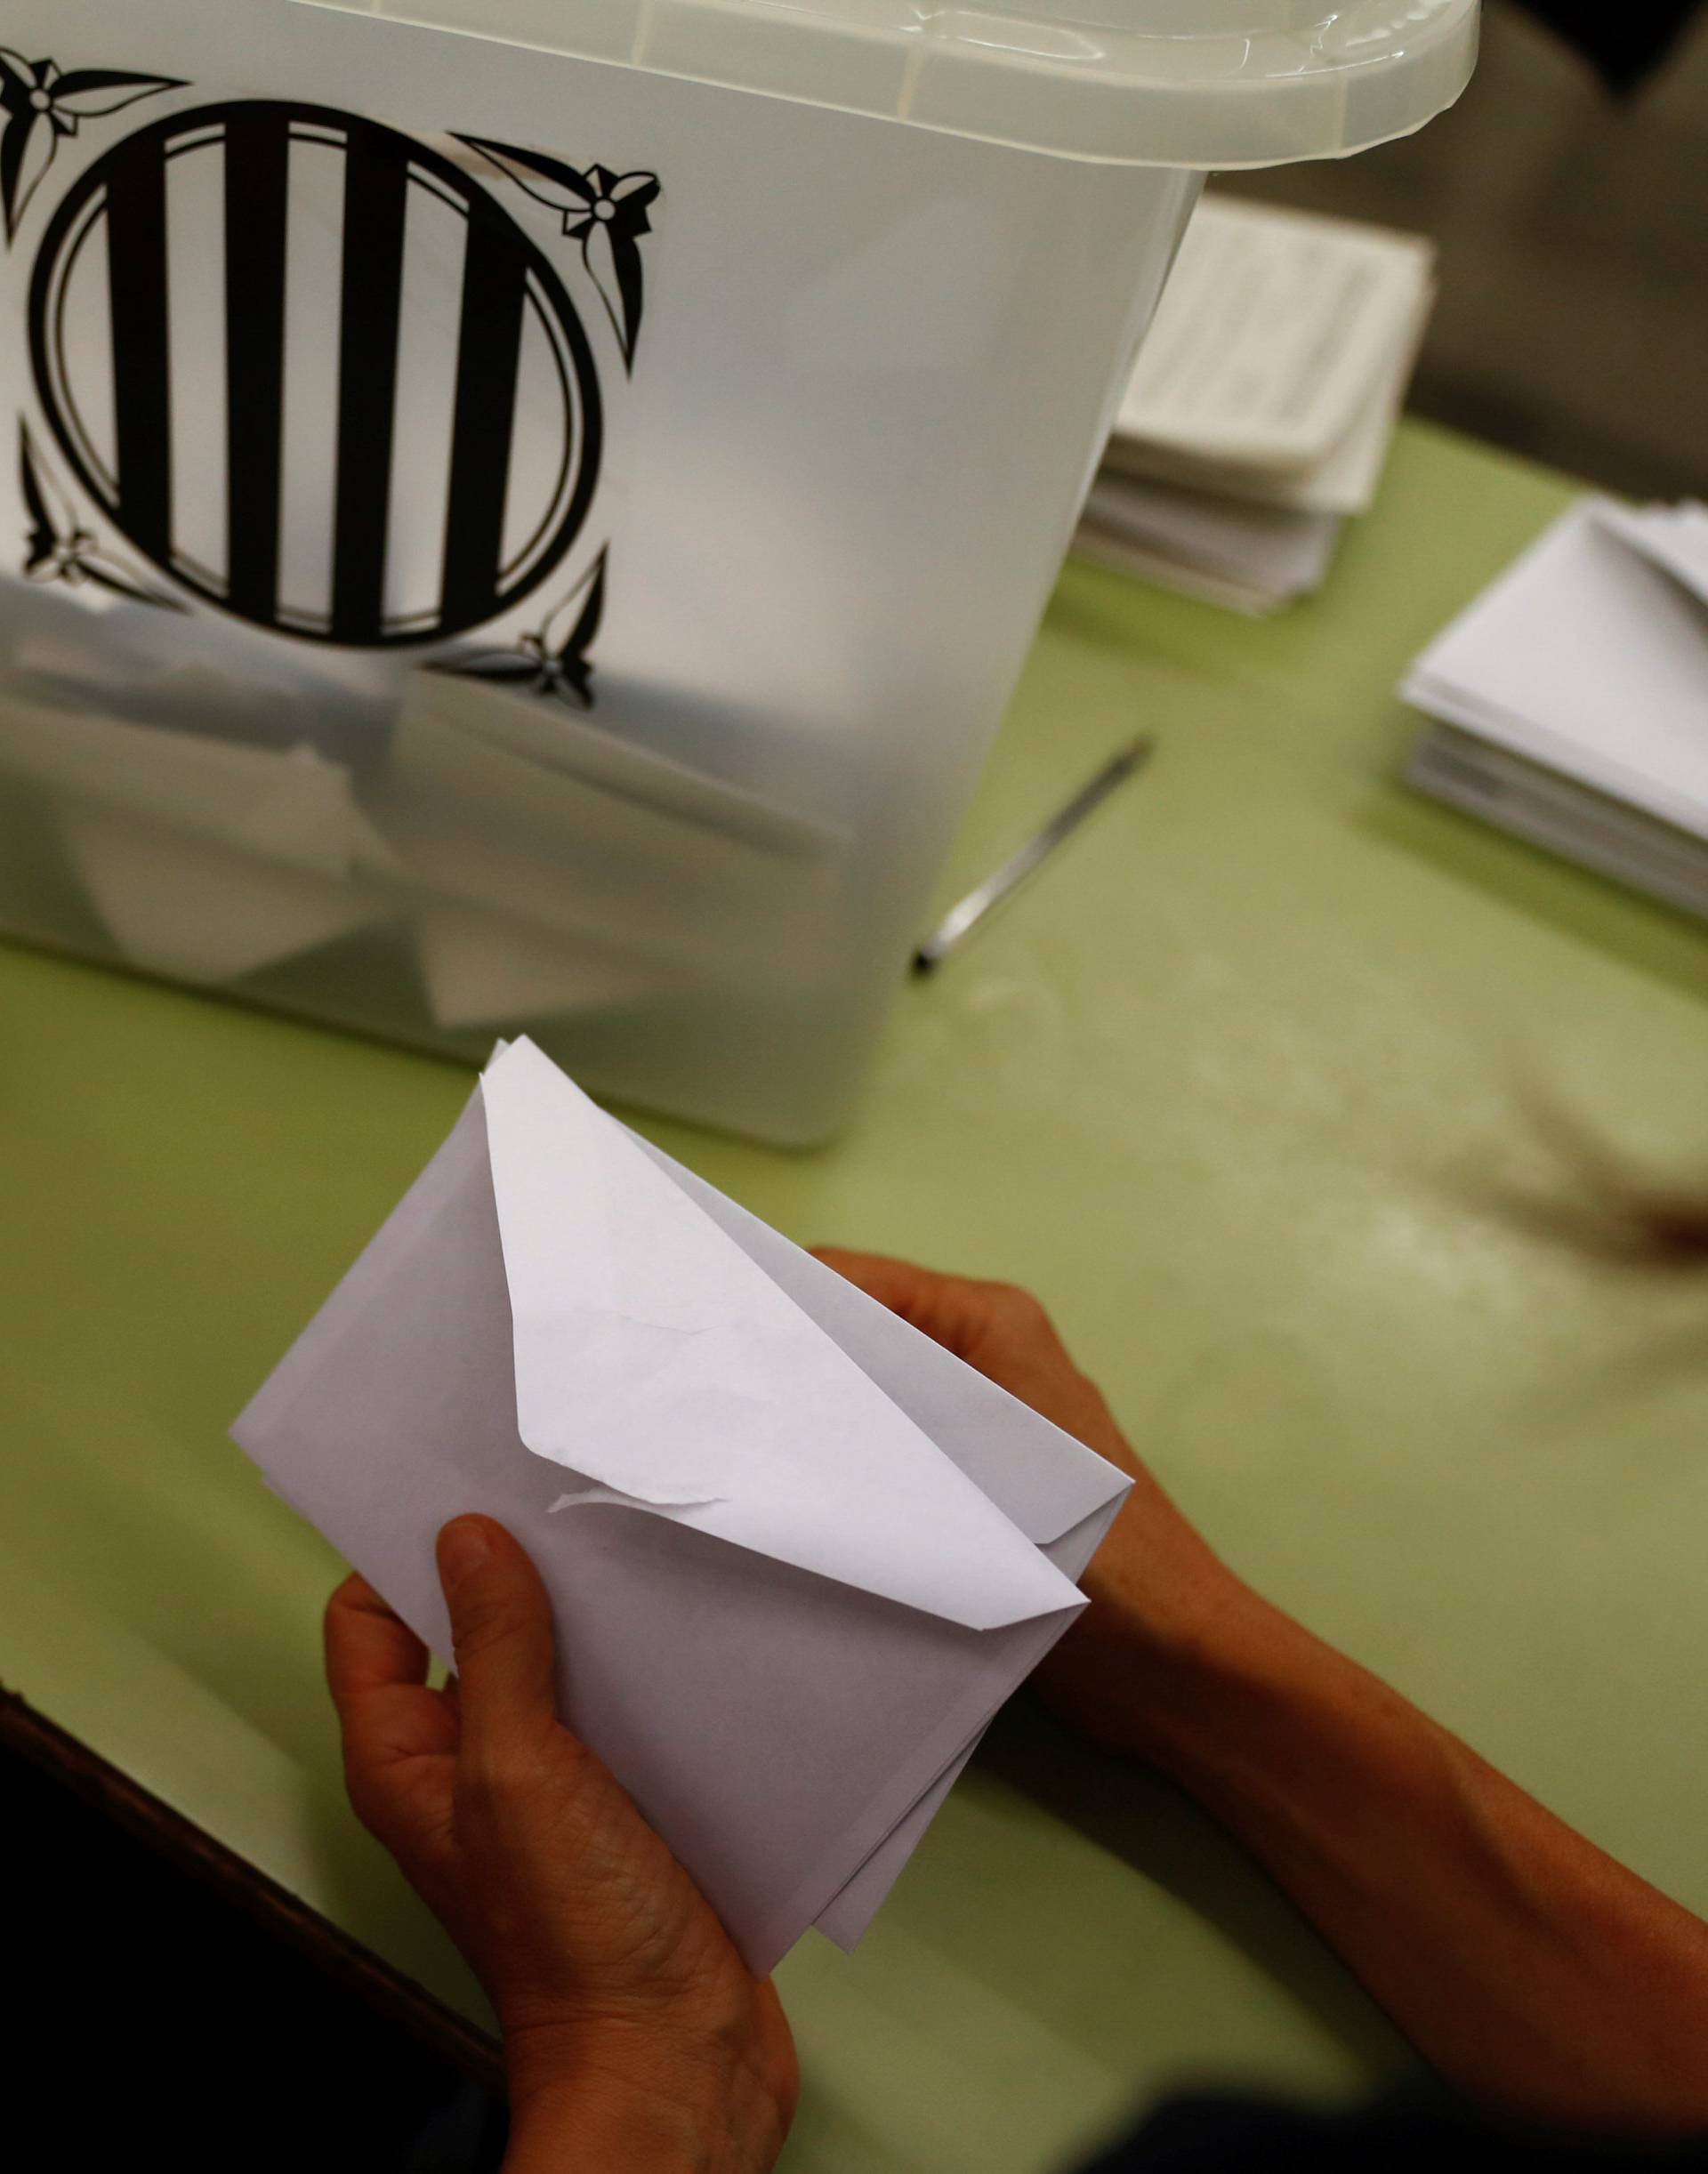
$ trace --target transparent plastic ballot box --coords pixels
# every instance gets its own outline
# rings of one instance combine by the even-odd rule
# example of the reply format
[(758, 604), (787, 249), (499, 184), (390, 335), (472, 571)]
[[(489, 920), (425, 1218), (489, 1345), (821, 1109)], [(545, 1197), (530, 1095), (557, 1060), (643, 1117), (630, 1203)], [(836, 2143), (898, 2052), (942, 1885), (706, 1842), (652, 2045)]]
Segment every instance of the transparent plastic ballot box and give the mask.
[(786, 1143), (821, 1139), (847, 1115), (930, 892), (1047, 597), (1092, 469), (1206, 170), (1344, 154), (1417, 127), (1454, 98), (1472, 66), (1476, 0), (989, 0), (979, 8), (838, 0), (8, 0), (0, 26), (0, 386), (16, 436), (0, 506), (0, 927), (60, 947), (475, 1059), (520, 1030), (603, 1093)]

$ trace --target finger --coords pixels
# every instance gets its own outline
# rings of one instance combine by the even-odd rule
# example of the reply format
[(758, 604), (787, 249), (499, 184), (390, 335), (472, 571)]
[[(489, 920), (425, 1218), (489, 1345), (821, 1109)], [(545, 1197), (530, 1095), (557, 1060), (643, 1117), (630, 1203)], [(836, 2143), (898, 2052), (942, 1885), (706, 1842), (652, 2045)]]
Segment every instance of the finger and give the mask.
[(899, 1259), (838, 1246), (818, 1246), (811, 1248), (812, 1256), (865, 1289), (874, 1283), (898, 1287), (932, 1279), (932, 1272)]
[(426, 1686), (428, 1650), (364, 1580), (353, 1575), (333, 1595), (325, 1616), (325, 1643), (327, 1681), (339, 1716), (348, 1775), (371, 1780), (388, 1765), (411, 1759), (454, 1752), (457, 1742), (456, 1713)]
[(1018, 1398), (1130, 1473), (1138, 1473), (1139, 1465), (1100, 1391), (1078, 1369), (1041, 1302), (1030, 1292), (1009, 1284), (941, 1275), (895, 1259), (834, 1248), (816, 1249), (816, 1257)]
[(353, 1573), (334, 1593), (326, 1608), (324, 1624), (326, 1673), (334, 1701), (342, 1709), (348, 1701), (370, 1689), (419, 1685), (426, 1681), (428, 1650), (367, 1582)]
[(454, 1519), (439, 1534), (438, 1558), (440, 1578), (451, 1618), (463, 1740), (479, 1752), (500, 1739), (547, 1727), (555, 1720), (555, 1650), (550, 1604), (538, 1573), (522, 1546), (498, 1523), (483, 1516)]
[(997, 1288), (966, 1277), (945, 1275), (901, 1260), (836, 1248), (815, 1249), (815, 1257), (945, 1349), (984, 1371), (991, 1370), (977, 1355), (992, 1327), (992, 1294)]
[(814, 1257), (889, 1308), (912, 1320), (931, 1314), (953, 1280), (917, 1265), (894, 1258), (834, 1247), (812, 1248)]
[(1065, 1360), (1067, 1353), (1043, 1307), (1033, 1293), (1011, 1284), (933, 1271), (900, 1260), (836, 1248), (815, 1249), (815, 1257), (931, 1335), (968, 1357), (979, 1345), (995, 1340), (1007, 1346), (1048, 1346)]

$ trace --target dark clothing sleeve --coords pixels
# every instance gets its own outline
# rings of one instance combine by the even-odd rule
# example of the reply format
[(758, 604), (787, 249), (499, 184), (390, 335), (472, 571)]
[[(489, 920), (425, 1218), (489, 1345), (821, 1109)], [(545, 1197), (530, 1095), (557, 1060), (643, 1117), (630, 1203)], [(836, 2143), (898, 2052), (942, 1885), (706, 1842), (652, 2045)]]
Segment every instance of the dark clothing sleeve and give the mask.
[(1526, 8), (1584, 55), (1616, 91), (1632, 90), (1666, 59), (1698, 12), (1699, 0), (1521, 0)]
[(1095, 2162), (1085, 2174), (1708, 2174), (1708, 2141), (1646, 2146), (1553, 2133), (1494, 2121), (1437, 2089), (1418, 2084), (1346, 2113), (1325, 2114), (1257, 2098), (1230, 2095), (1186, 2097), (1165, 2103), (1128, 2139)]

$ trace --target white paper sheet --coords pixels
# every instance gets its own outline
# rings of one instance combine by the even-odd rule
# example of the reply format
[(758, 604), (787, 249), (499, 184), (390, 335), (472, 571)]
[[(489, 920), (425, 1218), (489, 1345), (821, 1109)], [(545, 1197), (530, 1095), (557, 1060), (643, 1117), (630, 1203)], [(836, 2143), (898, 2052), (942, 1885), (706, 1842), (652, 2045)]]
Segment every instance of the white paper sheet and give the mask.
[(1273, 608), (1318, 589), (1328, 572), (1342, 526), (1335, 515), (1256, 506), (1164, 484), (1106, 474), (1093, 485), (1086, 502), (1082, 526), (1113, 542), (1128, 544), (1160, 567), (1153, 577), (1166, 581), (1174, 568), (1185, 578), (1200, 576), (1245, 592), (1256, 608)]
[[(431, 907), (451, 903), (563, 938), (565, 955), (626, 955), (649, 978), (746, 981), (762, 970), (773, 978), (797, 931), (803, 946), (824, 921), (843, 873), (845, 834), (587, 723), (566, 705), (522, 697), (479, 680), (425, 672), (413, 674), (394, 742), (375, 787), (375, 814), (418, 896)], [(465, 999), (437, 991), (432, 938), (422, 946), (423, 975), (436, 1013)]]
[(1630, 516), (1608, 501), (1582, 500), (1419, 657), (1405, 686), (1415, 707), (1698, 836), (1708, 836), (1708, 613), (1674, 568), (1665, 570), (1630, 541)]
[(1229, 463), (1211, 453), (1124, 436), (1118, 423), (1106, 451), (1104, 471), (1116, 476), (1152, 479), (1244, 506), (1348, 516), (1366, 512), (1377, 495), (1436, 299), (1434, 281), (1421, 279), (1412, 319), (1405, 336), (1371, 384), (1343, 433), (1320, 461), (1295, 469), (1277, 470)]
[(134, 965), (209, 986), (232, 980), (380, 922), (400, 909), (386, 886), (393, 858), (355, 801), (350, 772), (305, 744), (280, 751), (11, 698), (0, 709), (0, 780), (15, 776), (46, 795), (69, 862), (118, 951)]
[(1319, 587), (1328, 574), (1344, 518), (1366, 511), (1375, 497), (1435, 298), (1432, 248), (1420, 238), (1212, 196), (1197, 212), (1114, 427), (1073, 544), (1079, 557), (1249, 615), (1269, 613)]
[(1696, 600), (1708, 605), (1708, 507), (1694, 502), (1674, 507), (1655, 506), (1631, 511), (1608, 504), (1599, 505), (1596, 514), (1600, 525), (1674, 579)]
[(1406, 779), (1418, 789), (1531, 842), (1699, 916), (1708, 915), (1708, 843), (1445, 722), (1424, 733), (1406, 764)]
[(1116, 422), (1119, 438), (1184, 451), (1196, 458), (1287, 474), (1322, 467), (1367, 412), (1372, 398), (1391, 381), (1395, 358), (1415, 349), (1421, 302), (1432, 282), (1433, 248), (1420, 238), (1212, 195), (1195, 214)]
[(87, 586), (76, 592), (0, 577), (0, 654), (10, 686), (25, 698), (122, 726), (142, 724), (273, 753), (307, 744), (341, 761), (361, 760), (389, 729), (397, 708), (397, 667), (383, 657), (277, 640), (226, 616), (187, 614), (96, 596)]
[(488, 1148), (512, 1315), (518, 1429), (529, 1449), (634, 1503), (762, 1554), (979, 1630), (995, 1628), (1079, 1605), (1077, 1592), (982, 1493), (636, 1146), (528, 1042), (508, 1047), (483, 1078)]
[[(852, 1285), (642, 1139), (639, 1144), (729, 1236), (895, 1400), (898, 1407), (935, 1439), (1067, 1577), (1077, 1583), (1108, 1530), (1127, 1493), (1124, 1484), (1109, 1493), (1109, 1467), (1087, 1451), (1076, 1461), (1039, 1455), (1035, 1444), (1035, 1413), (963, 1365), (944, 1373), (917, 1367), (917, 1340), (894, 1339), (895, 1317)], [(982, 1727), (821, 1914), (817, 1927), (840, 1945), (851, 1949), (866, 1929), (983, 1737)]]
[(387, 895), (367, 883), (315, 876), (97, 807), (64, 809), (58, 825), (67, 857), (109, 934), (125, 960), (150, 971), (210, 986), (236, 980), (383, 921), (392, 908)]
[(450, 1028), (493, 1028), (501, 1023), (555, 1020), (627, 1011), (657, 1001), (679, 985), (657, 967), (574, 940), (557, 930), (448, 901), (415, 905), (409, 917), (423, 987), (434, 1021)]
[(111, 719), (93, 713), (44, 705), (12, 695), (0, 709), (0, 772), (12, 772), (70, 802), (100, 806), (303, 873), (341, 880), (357, 870), (383, 874), (395, 866), (393, 856), (354, 800), (350, 772), (305, 744), (279, 750)]
[(1244, 582), (1188, 563), (1159, 548), (1148, 546), (1116, 534), (1090, 520), (1081, 520), (1069, 548), (1074, 557), (1130, 578), (1254, 618), (1269, 616), (1283, 608), (1285, 600)]
[[(1084, 1526), (1100, 1533), (1127, 1490), (1113, 1469), (573, 1096), (547, 1135), (537, 1052), (518, 1043), (496, 1061), (455, 1133), (233, 1429), (278, 1491), (313, 1519), (442, 1655), (449, 1638), (431, 1562), (434, 1533), (453, 1514), (482, 1508), (510, 1524), (540, 1561), (559, 1622), (563, 1707), (703, 1886), (755, 1969), (766, 1969), (868, 1868), (877, 1894), (899, 1868), (890, 1839), (917, 1840), (917, 1811), (1072, 1618), (1077, 1596), (1040, 1550)], [(509, 1291), (520, 1280), (541, 1301), (574, 1294), (589, 1372), (555, 1373), (558, 1396), (600, 1399), (621, 1478), (658, 1494), (717, 1483), (746, 1536), (723, 1537), (686, 1513), (584, 1500), (562, 1510), (564, 1471), (525, 1445), (518, 1423), (518, 1329)], [(658, 1415), (698, 1431), (662, 1440), (651, 1472), (621, 1381), (644, 1404), (657, 1351), (697, 1328), (723, 1345), (713, 1375), (740, 1398)], [(858, 1518), (858, 1540), (825, 1576), (754, 1547), (796, 1542), (815, 1495), (826, 1516)], [(756, 1461), (746, 1453), (751, 1420), (776, 1393), (771, 1364), (790, 1365), (798, 1462), (818, 1486), (795, 1484), (781, 1426)], [(881, 1559), (875, 1535), (895, 1534), (894, 1500), (871, 1475), (906, 1490), (916, 1519), (947, 1519), (943, 1550), (906, 1542), (899, 1571)], [(846, 1582), (861, 1574), (993, 1617), (983, 1631)], [(845, 1486), (825, 1468), (826, 1444), (864, 1466), (868, 1431), (845, 1428), (850, 1409), (869, 1413), (875, 1448), (866, 1478)], [(550, 1212), (527, 1225), (494, 1168), (505, 1160)], [(709, 1302), (682, 1272), (689, 1246), (721, 1285)], [(744, 1370), (737, 1344), (753, 1321), (765, 1365)], [(576, 1413), (534, 1412), (563, 1447)], [(682, 1238), (681, 1210), (698, 1216), (721, 1244)], [(512, 1261), (500, 1232), (505, 1205), (520, 1249)], [(928, 1477), (901, 1477), (904, 1440)], [(602, 1355), (588, 1315), (616, 1325)], [(968, 1534), (988, 1542), (990, 1557), (975, 1562)]]

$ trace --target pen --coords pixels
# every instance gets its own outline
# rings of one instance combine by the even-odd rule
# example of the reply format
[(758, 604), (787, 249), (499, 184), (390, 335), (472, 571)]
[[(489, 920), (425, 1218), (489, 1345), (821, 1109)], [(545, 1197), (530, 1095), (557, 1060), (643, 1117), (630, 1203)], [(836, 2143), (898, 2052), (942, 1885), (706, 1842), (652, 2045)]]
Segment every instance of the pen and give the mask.
[(985, 881), (954, 906), (938, 928), (920, 945), (912, 962), (915, 974), (929, 973), (943, 962), (1000, 903), (1013, 893), (1089, 817), (1119, 785), (1143, 768), (1154, 752), (1154, 740), (1141, 736), (1115, 755), (1044, 826)]

